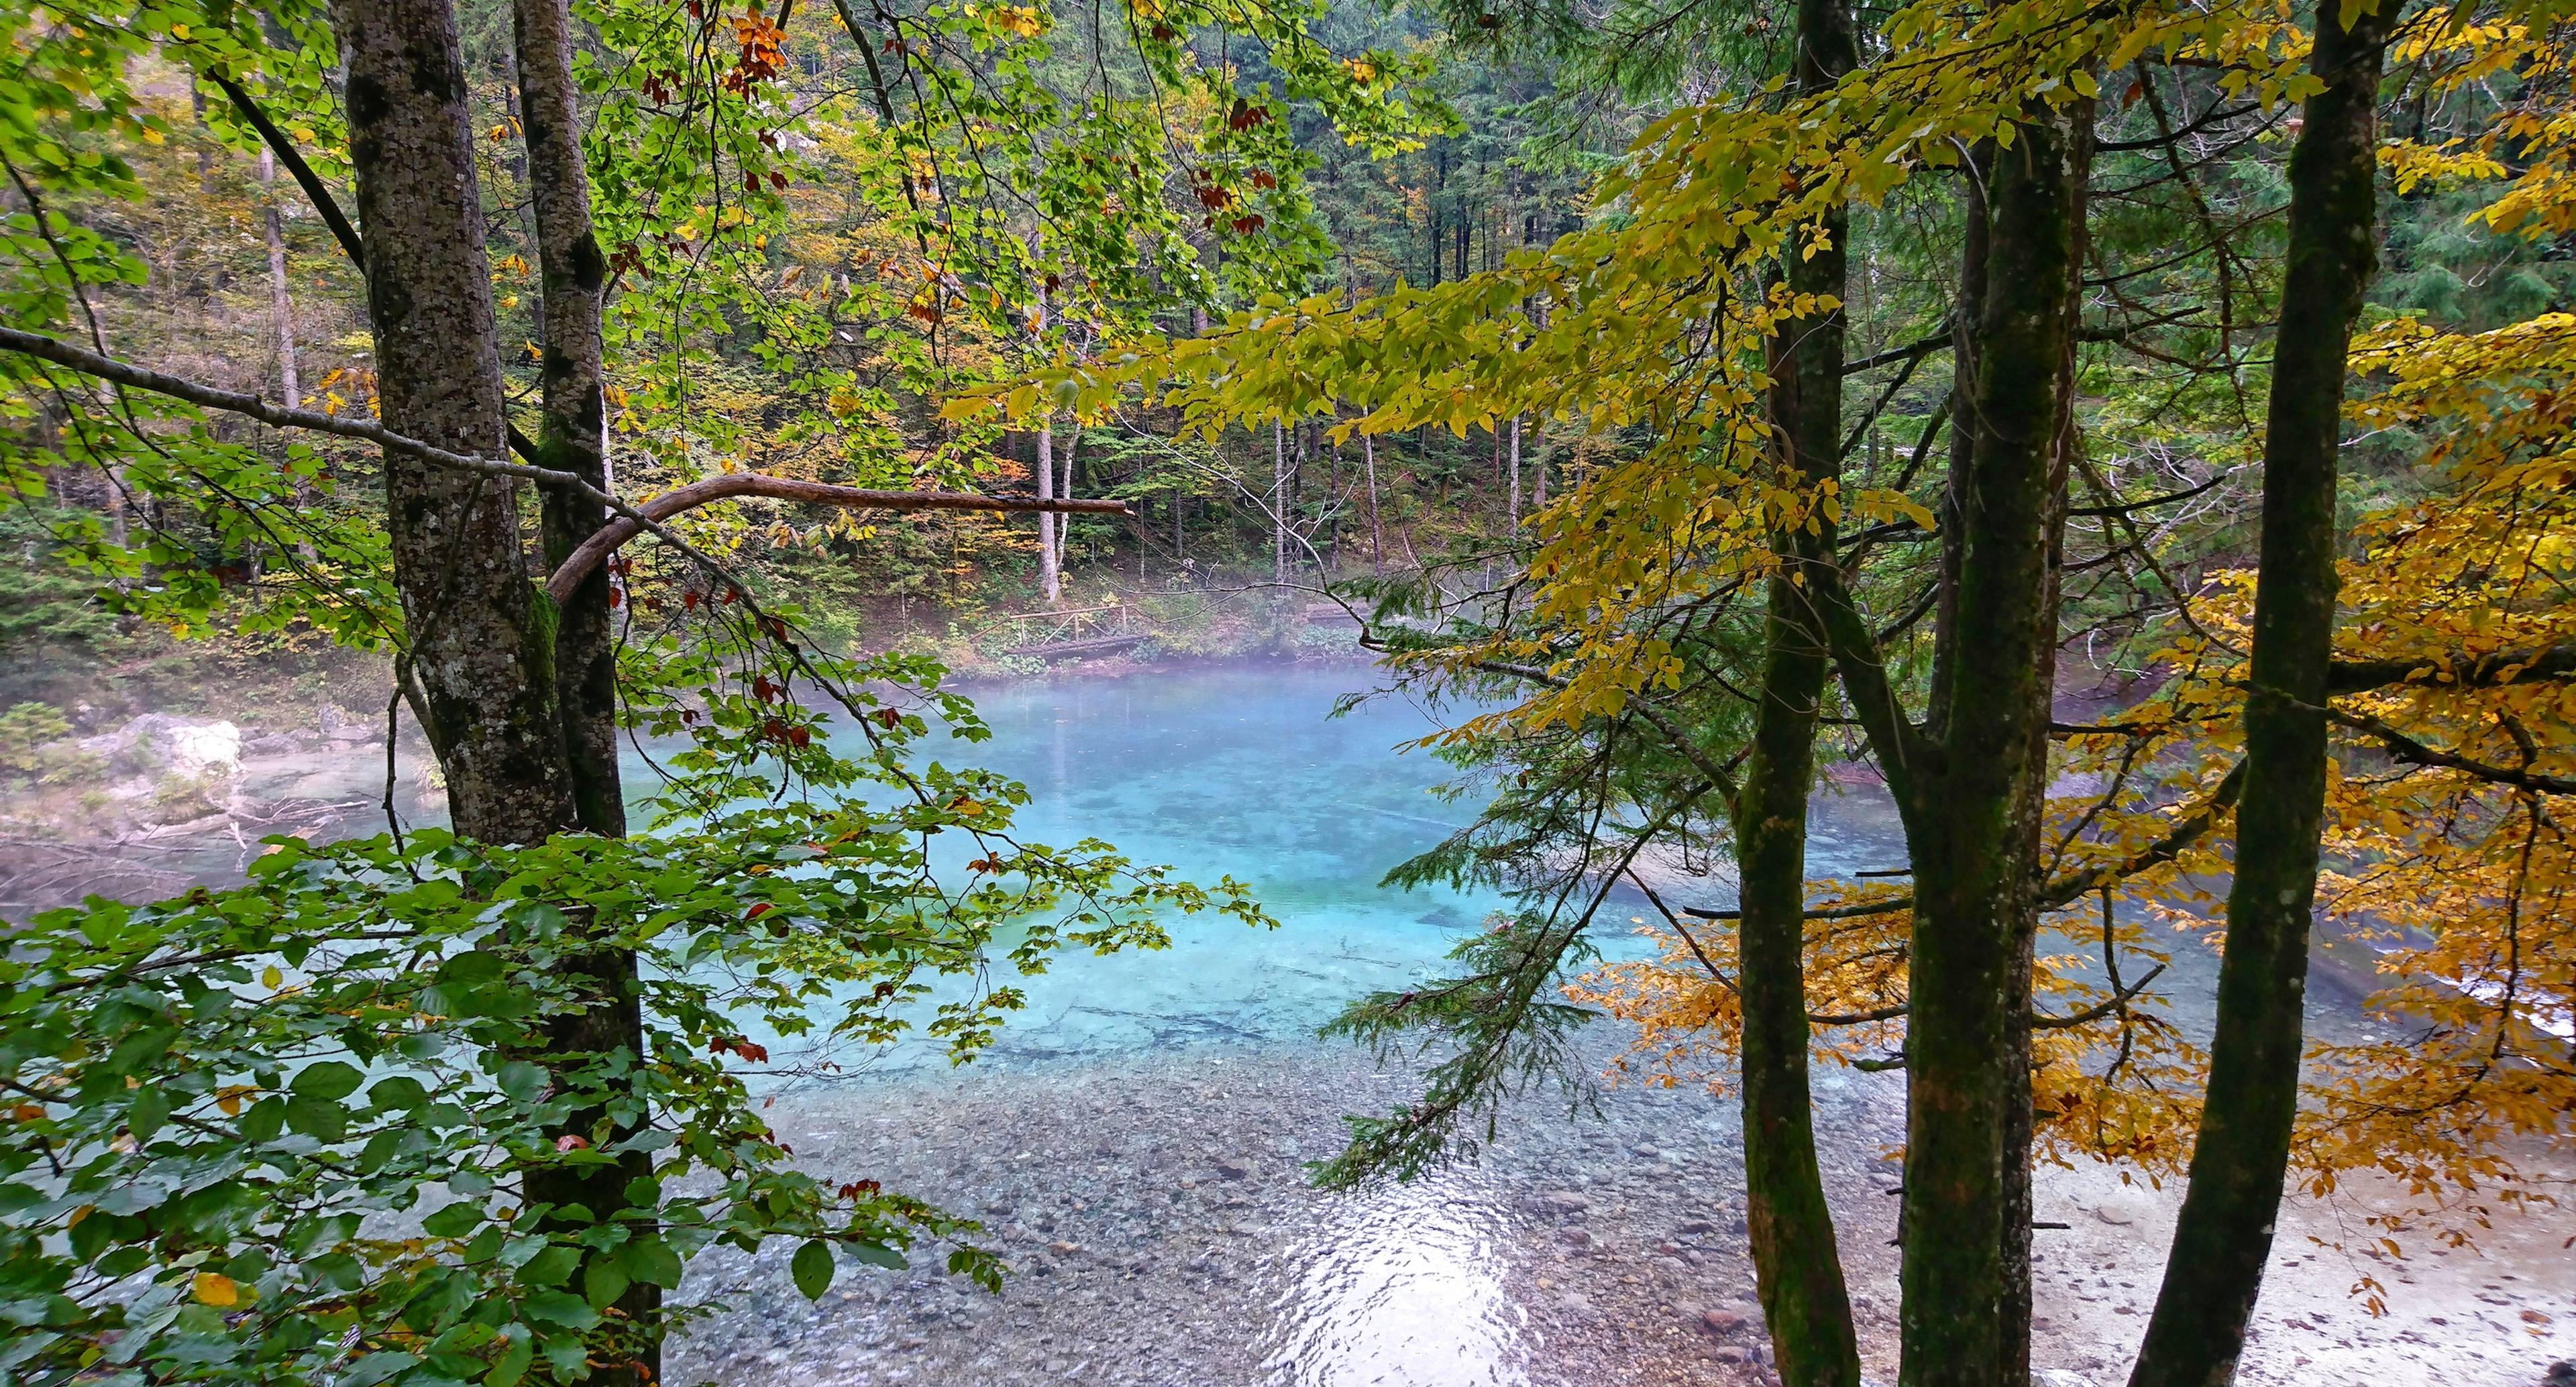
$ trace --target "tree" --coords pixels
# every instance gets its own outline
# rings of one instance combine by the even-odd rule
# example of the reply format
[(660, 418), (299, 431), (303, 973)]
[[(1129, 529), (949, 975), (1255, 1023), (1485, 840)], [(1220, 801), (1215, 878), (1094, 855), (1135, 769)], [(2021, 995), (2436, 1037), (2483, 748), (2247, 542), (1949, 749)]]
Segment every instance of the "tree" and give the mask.
[[(321, 847), (278, 838), (252, 886), (138, 909), (100, 900), (29, 922), (0, 977), (0, 1080), (18, 1100), (0, 1157), (0, 1281), (12, 1307), (11, 1372), (53, 1378), (99, 1362), (256, 1381), (652, 1377), (665, 1323), (658, 1294), (709, 1241), (797, 1237), (796, 1282), (820, 1295), (838, 1248), (890, 1265), (914, 1239), (955, 1240), (947, 1265), (992, 1284), (998, 1268), (961, 1223), (858, 1180), (835, 1187), (791, 1170), (722, 1057), (763, 1062), (746, 1017), (787, 1037), (815, 1030), (818, 998), (851, 996), (829, 1034), (868, 1044), (924, 1029), (968, 1060), (1019, 998), (1008, 986), (933, 990), (931, 978), (981, 976), (1004, 922), (1021, 931), (1001, 957), (1031, 972), (1056, 948), (1158, 945), (1157, 914), (1219, 906), (1260, 919), (1233, 884), (1216, 898), (1085, 841), (1066, 852), (1010, 838), (1020, 787), (982, 772), (915, 768), (927, 710), (971, 740), (981, 729), (927, 661), (835, 659), (665, 522), (686, 509), (745, 492), (870, 509), (1028, 509), (1014, 500), (741, 477), (632, 505), (607, 487), (601, 304), (613, 268), (591, 223), (567, 9), (531, 0), (516, 25), (545, 302), (541, 440), (524, 439), (507, 419), (464, 63), (447, 3), (308, 10), (24, 18), (11, 83), (33, 113), (5, 138), (23, 207), (10, 222), (10, 398), (66, 401), (61, 372), (105, 382), (68, 421), (67, 456), (10, 440), (11, 484), (34, 492), (49, 467), (154, 458), (137, 480), (156, 494), (196, 493), (210, 524), (302, 559), (272, 599), (350, 640), (393, 647), (399, 687), (446, 770), (455, 827)], [(129, 83), (155, 48), (203, 65), (272, 155), (289, 166), (366, 272), (381, 420), (301, 410), (141, 366), (42, 332), (140, 269), (119, 245), (44, 205), (48, 189), (116, 198), (138, 191), (117, 144), (165, 136)], [(223, 440), (197, 408), (381, 446), (385, 500), (373, 517), (318, 515), (292, 499), (322, 472), (309, 449), (271, 460)], [(205, 620), (223, 594), (163, 533), (134, 550), (73, 531), (103, 571), (170, 566), (139, 611)], [(332, 53), (342, 68), (355, 226), (245, 80), (326, 129)], [(637, 731), (684, 742), (644, 835), (629, 838), (613, 743), (620, 714)], [(757, 109), (776, 54), (756, 14), (735, 65), (702, 73), (706, 100)], [(940, 832), (964, 832), (977, 846), (967, 885), (942, 886), (926, 857)], [(525, 566), (519, 489), (541, 486), (549, 585)], [(423, 1237), (391, 1252), (358, 1234), (366, 1211), (420, 1215)], [(674, 546), (679, 572), (637, 570), (617, 547), (647, 532)], [(811, 697), (828, 699), (861, 749), (834, 753)], [(709, 983), (711, 966), (757, 982)]]
[(2290, 238), (2265, 437), (2262, 539), (2244, 715), (2245, 781), (2227, 911), (2228, 945), (2219, 982), (2218, 1026), (2183, 1211), (2133, 1381), (2141, 1387), (2230, 1381), (2268, 1260), (2296, 1117), (2309, 943), (2327, 779), (2331, 663), (2338, 587), (2336, 482), (2348, 348), (2375, 260), (2376, 120), (2383, 50), (2399, 19), (2392, 0), (2365, 14), (2320, 6), (2311, 65), (2323, 88), (2308, 98), (2291, 168)]
[[(2331, 484), (2343, 350), (2333, 325), (2359, 293), (2352, 205), (2314, 206), (2324, 183), (2352, 190), (2353, 130), (2376, 96), (2329, 34), (2310, 59), (2270, 9), (2208, 25), (2156, 10), (2075, 13), (2034, 6), (1891, 16), (1880, 57), (1823, 93), (1682, 110), (1651, 129), (1601, 193), (1621, 218), (1462, 282), (1360, 302), (1270, 300), (1206, 341), (1141, 341), (1045, 380), (1094, 410), (1138, 392), (1204, 429), (1360, 408), (1345, 432), (1478, 427), (1530, 412), (1632, 446), (1554, 504), (1508, 578), (1460, 603), (1398, 589), (1380, 614), (1447, 618), (1436, 635), (1389, 626), (1375, 637), (1429, 685), (1513, 696), (1457, 733), (1453, 753), (1510, 772), (1483, 820), (1396, 878), (1469, 875), (1513, 887), (1524, 909), (1460, 951), (1456, 976), (1356, 1005), (1342, 1029), (1381, 1043), (1429, 1032), (1452, 1046), (1416, 1104), (1356, 1124), (1336, 1176), (1414, 1169), (1474, 1143), (1465, 1120), (1557, 1063), (1578, 1013), (1545, 993), (1582, 965), (1601, 892), (1650, 841), (1705, 832), (1692, 806), (1761, 753), (1760, 698), (1737, 681), (1796, 648), (1765, 639), (1737, 599), (1778, 572), (1811, 576), (1846, 704), (1906, 821), (1912, 890), (1817, 882), (1801, 936), (1805, 1022), (1829, 1055), (1909, 1074), (1903, 1381), (1993, 1383), (2026, 1377), (2031, 1157), (2081, 1151), (2180, 1173), (2206, 1063), (2150, 1005), (2159, 968), (2114, 901), (2242, 854), (2274, 886), (2301, 879), (2297, 793), (2278, 791), (2241, 831), (2247, 576), (2180, 582), (2134, 519), (2207, 490), (2121, 495), (2081, 427), (2135, 407), (2078, 401), (2089, 344), (2169, 372), (2156, 390), (2241, 380), (2259, 234), (2226, 225), (2178, 148), (2193, 132), (2341, 84), (2300, 132), (2291, 275), (2323, 275), (2267, 374), (2283, 463), (2279, 510), (2315, 518)], [(2425, 928), (2424, 977), (2383, 997), (2454, 1047), (2427, 1073), (2392, 1046), (2323, 1053), (2289, 1152), (2315, 1190), (2363, 1163), (2364, 1131), (2400, 1146), (2423, 1189), (2516, 1183), (2490, 1137), (2540, 1129), (2561, 1065), (2534, 1044), (2530, 933), (2558, 910), (2542, 806), (2559, 748), (2523, 712), (2480, 705), (2501, 677), (2527, 708), (2554, 706), (2564, 626), (2538, 572), (2555, 503), (2489, 490), (2490, 477), (2536, 478), (2541, 445), (2521, 409), (2554, 398), (2550, 348), (2448, 393), (2430, 385), (2506, 347), (2390, 330), (2357, 359), (2402, 381), (2372, 420), (2476, 419), (2441, 501), (2388, 514), (2345, 568), (2374, 574), (2323, 689), (2372, 694), (2372, 710), (2302, 707), (2359, 734), (2347, 754), (2393, 757), (2442, 818), (2397, 826), (2378, 776), (2330, 794), (2326, 832), (2359, 900), (2384, 909), (2395, 881), (2438, 900), (2404, 910)], [(1894, 486), (1766, 486), (1764, 465), (1804, 423), (1772, 404), (1839, 303), (1781, 280), (1812, 265), (1826, 217), (1918, 189), (1952, 169), (1962, 225), (1961, 289), (1940, 337), (1840, 366), (1900, 369), (1952, 342), (1951, 399), (1925, 412)], [(1754, 1064), (1757, 985), (1784, 975), (1739, 825), (1743, 909), (1669, 912), (1669, 955), (1576, 989), (1642, 1021), (1645, 1063), (1744, 1053), (1747, 1093), (1779, 1071)], [(2155, 694), (2097, 727), (2051, 722), (2065, 573), (2133, 572), (2136, 606), (2102, 619), (2135, 641)], [(2415, 30), (2449, 81), (2552, 60), (2458, 14)], [(2212, 1142), (2207, 1211), (2230, 1169), (2251, 1194), (2204, 1235), (2240, 1257), (2267, 1224), (2259, 1136), (2245, 1148)], [(2229, 966), (2244, 1039), (2277, 1049), (2291, 1019), (2243, 986), (2279, 959), (2259, 941)], [(2128, 125), (2104, 147), (2166, 166), (2100, 212), (2087, 204), (2097, 125)], [(2102, 963), (2035, 956), (2041, 919), (2100, 900)], [(2210, 267), (2216, 311), (2150, 308), (2132, 286), (2177, 264)], [(1761, 539), (1859, 517), (1840, 564), (1795, 567)], [(2176, 1301), (2170, 1314), (2223, 1370), (2242, 1311)], [(2322, 571), (2287, 551), (2271, 601), (2313, 613), (2335, 609)], [(1954, 433), (1937, 523), (1907, 491), (1946, 420)], [(2452, 145), (2405, 153), (2429, 179), (2502, 175)], [(2174, 120), (2156, 84), (2211, 69), (2208, 113)], [(1920, 588), (1888, 550), (1937, 534), (1940, 559)], [(2225, 1102), (2283, 1121), (2280, 1073)], [(2058, 768), (2100, 775), (2101, 792), (2046, 801)], [(2161, 214), (2189, 227), (2184, 252), (2142, 253)], [(2555, 197), (2547, 159), (2497, 207)], [(2395, 1136), (2405, 1114), (2432, 1111), (2464, 1134)], [(2065, 521), (2080, 513), (2100, 552), (2066, 557)], [(2446, 890), (2411, 863), (2485, 864)], [(2519, 556), (2469, 540), (2467, 523), (2532, 546)], [(2219, 1300), (2250, 1306), (2251, 1279), (2215, 1277)], [(2090, 282), (2117, 311), (2103, 324), (2080, 314)], [(2552, 119), (2526, 110), (2501, 127), (2529, 139)], [(2172, 190), (2152, 215), (2128, 213), (2142, 188)], [(2356, 654), (2391, 639), (2421, 664)], [(2094, 100), (2111, 73), (2132, 74), (2118, 103)], [(2428, 718), (2422, 739), (2382, 714)], [(1780, 1339), (1784, 1369), (1813, 1346)], [(1931, 618), (1928, 664), (1912, 632)]]

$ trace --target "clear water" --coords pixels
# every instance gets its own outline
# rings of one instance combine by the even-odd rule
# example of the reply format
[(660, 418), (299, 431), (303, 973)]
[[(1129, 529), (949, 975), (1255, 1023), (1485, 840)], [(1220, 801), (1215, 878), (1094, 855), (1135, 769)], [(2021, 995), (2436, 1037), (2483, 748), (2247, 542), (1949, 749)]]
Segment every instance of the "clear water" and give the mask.
[(1384, 873), (1469, 821), (1476, 800), (1449, 803), (1434, 791), (1458, 772), (1427, 752), (1397, 749), (1440, 726), (1432, 711), (1399, 696), (1376, 699), (1337, 719), (1330, 714), (1339, 696), (1372, 686), (1368, 669), (1277, 665), (1016, 683), (977, 691), (977, 709), (995, 734), (988, 742), (938, 747), (943, 759), (986, 766), (1023, 780), (1033, 795), (1013, 830), (1021, 840), (1061, 845), (1096, 836), (1139, 864), (1167, 864), (1205, 886), (1231, 874), (1283, 925), (1260, 930), (1214, 914), (1170, 919), (1170, 949), (1103, 957), (1068, 952), (1039, 977), (1012, 980), (1030, 999), (993, 1058), (1002, 1062), (1101, 1055), (1213, 1041), (1281, 1041), (1306, 1035), (1359, 994), (1420, 978), (1506, 901), (1494, 892), (1381, 888)]
[[(979, 1070), (1010, 1069), (989, 1137), (933, 1118), (894, 1139), (964, 1170), (979, 1147), (1026, 1141), (1056, 1094), (1085, 1091), (1086, 1075), (1113, 1075), (1112, 1092), (1163, 1084), (1186, 1089), (1262, 1056), (1317, 1053), (1312, 1031), (1360, 993), (1404, 984), (1444, 967), (1444, 954), (1505, 902), (1494, 893), (1382, 888), (1384, 872), (1470, 820), (1480, 796), (1451, 801), (1434, 792), (1458, 773), (1427, 752), (1399, 750), (1442, 724), (1439, 712), (1390, 695), (1333, 718), (1335, 701), (1376, 681), (1365, 667), (1278, 666), (1186, 668), (1121, 679), (1074, 677), (983, 688), (975, 696), (994, 738), (937, 747), (944, 760), (994, 767), (1025, 782), (1034, 797), (1017, 824), (1022, 839), (1062, 844), (1092, 836), (1205, 884), (1227, 874), (1247, 883), (1282, 927), (1259, 931), (1215, 915), (1170, 921), (1171, 949), (1103, 958), (1071, 953), (1022, 985), (1031, 1002)], [(1258, 1351), (1259, 1380), (1274, 1387), (1518, 1387), (1543, 1378), (1544, 1334), (1533, 1327), (1528, 1287), (1510, 1281), (1510, 1264), (1533, 1258), (1515, 1239), (1513, 1208), (1529, 1193), (1487, 1169), (1463, 1168), (1421, 1182), (1264, 1213), (1277, 1224), (1246, 1286), (1262, 1304), (1228, 1333)], [(1858, 784), (1824, 790), (1811, 823), (1811, 871), (1832, 877), (1904, 866), (1903, 838), (1883, 792)], [(252, 797), (308, 804), (312, 833), (369, 832), (384, 765), (371, 754), (280, 768)], [(2204, 1031), (2216, 960), (2198, 940), (2172, 939), (2175, 967), (2161, 981), (2187, 1031)], [(798, 1143), (855, 1130), (866, 1098), (848, 1089), (779, 1093), (779, 1118), (818, 1129)], [(210, 840), (173, 855), (162, 876), (232, 879), (251, 846)], [(942, 1079), (935, 1051), (899, 1049), (873, 1093), (982, 1081), (981, 1073)], [(1126, 1134), (1103, 1128), (1118, 1149), (1203, 1140), (1174, 1106)], [(2326, 1035), (2356, 1028), (2352, 998), (2312, 988), (2310, 1025)], [(1724, 869), (1672, 886), (1676, 903), (1725, 905), (1734, 889)], [(1608, 911), (1599, 943), (1616, 953), (1640, 947), (1624, 930), (1643, 900)], [(402, 803), (415, 823), (437, 813), (414, 798), (419, 768), (405, 764)], [(1325, 1095), (1334, 1112), (1375, 1107), (1378, 1093), (1355, 1089)], [(1038, 1362), (1052, 1352), (1004, 1337), (993, 1347)], [(1669, 1151), (1680, 1117), (1658, 1115), (1650, 1127)], [(1107, 1178), (1119, 1186), (1164, 1179), (1137, 1168)], [(1615, 1143), (1595, 1162), (1605, 1178), (1623, 1168)], [(1138, 1302), (1166, 1316), (1187, 1299)], [(1294, 1155), (1326, 1154), (1310, 1131)], [(1094, 1143), (1065, 1133), (1072, 1160)], [(902, 1380), (864, 1367), (852, 1381)], [(1225, 1139), (1261, 1154), (1240, 1131)]]

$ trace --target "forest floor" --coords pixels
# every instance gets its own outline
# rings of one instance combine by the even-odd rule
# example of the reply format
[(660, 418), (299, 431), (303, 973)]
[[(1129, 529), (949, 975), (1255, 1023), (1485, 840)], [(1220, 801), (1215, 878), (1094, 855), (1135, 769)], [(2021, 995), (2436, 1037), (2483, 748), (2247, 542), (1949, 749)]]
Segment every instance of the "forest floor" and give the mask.
[[(890, 1272), (850, 1265), (818, 1304), (789, 1286), (785, 1246), (756, 1258), (714, 1251), (695, 1265), (685, 1297), (722, 1296), (734, 1307), (685, 1332), (665, 1368), (676, 1382), (981, 1384), (1062, 1381), (1156, 1387), (1531, 1387), (1771, 1381), (1744, 1242), (1741, 1152), (1733, 1102), (1694, 1088), (1604, 1091), (1597, 1114), (1570, 1120), (1562, 1094), (1544, 1089), (1513, 1105), (1484, 1159), (1405, 1185), (1340, 1196), (1312, 1189), (1300, 1165), (1337, 1150), (1343, 1113), (1383, 1108), (1409, 1095), (1407, 1075), (1380, 1072), (1357, 1051), (1311, 1045), (1190, 1048), (1097, 1060), (847, 1080), (780, 1093), (770, 1116), (805, 1166), (834, 1180), (870, 1179), (981, 1219), (1013, 1271), (999, 1296), (930, 1271)], [(2576, 1215), (2499, 1216), (2475, 1249), (2414, 1245), (2391, 1259), (2361, 1222), (2366, 1185), (2333, 1205), (2298, 1201), (2286, 1216), (2241, 1383), (2537, 1387), (2552, 1360), (2576, 1354), (2576, 1271), (2565, 1249)], [(2090, 1165), (2040, 1174), (2038, 1247), (2036, 1381), (2043, 1387), (2119, 1384), (2142, 1334), (2179, 1196)], [(1900, 1079), (1820, 1071), (1819, 1122), (1870, 1382), (1892, 1382), (1896, 1345), (1892, 1145), (1902, 1132)], [(2374, 1317), (2353, 1289), (2366, 1276), (2387, 1287), (2388, 1313)], [(1606, 1063), (1618, 1038), (1603, 1026), (1592, 1058)]]

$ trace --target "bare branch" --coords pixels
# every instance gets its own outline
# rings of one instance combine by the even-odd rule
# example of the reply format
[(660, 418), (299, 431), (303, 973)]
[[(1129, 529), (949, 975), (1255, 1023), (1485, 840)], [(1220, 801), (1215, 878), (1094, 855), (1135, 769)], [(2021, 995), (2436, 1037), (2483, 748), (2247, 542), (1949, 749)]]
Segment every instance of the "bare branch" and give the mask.
[(2374, 738), (2393, 759), (2410, 764), (2454, 770), (2479, 779), (2535, 792), (2559, 795), (2576, 795), (2576, 780), (2530, 771), (2494, 766), (2454, 753), (2433, 748), (2383, 720), (2368, 715), (2328, 709), (2331, 721)]
[(361, 238), (329, 191), (283, 131), (279, 129), (243, 87), (218, 71), (206, 75), (220, 88), (285, 165), (341, 245), (353, 265), (364, 272), (365, 260)]
[(2103, 1001), (2076, 1013), (2061, 1017), (2041, 1013), (2033, 1015), (2029, 1024), (2035, 1029), (2065, 1029), (2081, 1026), (2123, 1009), (2164, 971), (2167, 965), (2159, 963), (2133, 983), (2123, 987), (2115, 987), (2113, 995)]
[(866, 509), (1130, 513), (1124, 501), (1091, 499), (1046, 501), (945, 492), (878, 491), (748, 473), (731, 474), (684, 486), (639, 507), (595, 487), (574, 473), (460, 454), (390, 430), (373, 420), (321, 413), (273, 404), (256, 394), (224, 390), (79, 348), (46, 336), (0, 325), (0, 349), (19, 351), (105, 380), (251, 418), (278, 428), (298, 428), (376, 443), (438, 466), (580, 492), (621, 516), (587, 540), (548, 581), (549, 593), (560, 603), (613, 550), (644, 531), (680, 543), (660, 522), (681, 511), (733, 496), (758, 495), (807, 503)]
[(2240, 759), (2224, 776), (2208, 799), (2176, 823), (2162, 838), (2127, 859), (2056, 879), (2045, 886), (2039, 899), (2043, 909), (2052, 909), (2174, 859), (2204, 836), (2234, 806), (2242, 791), (2245, 777), (2244, 762)]
[(546, 582), (550, 593), (558, 602), (565, 601), (606, 557), (655, 522), (722, 499), (752, 496), (852, 509), (1132, 514), (1127, 502), (1111, 499), (1039, 499), (951, 492), (875, 490), (750, 473), (733, 473), (700, 480), (645, 501), (633, 513), (604, 525), (570, 554)]

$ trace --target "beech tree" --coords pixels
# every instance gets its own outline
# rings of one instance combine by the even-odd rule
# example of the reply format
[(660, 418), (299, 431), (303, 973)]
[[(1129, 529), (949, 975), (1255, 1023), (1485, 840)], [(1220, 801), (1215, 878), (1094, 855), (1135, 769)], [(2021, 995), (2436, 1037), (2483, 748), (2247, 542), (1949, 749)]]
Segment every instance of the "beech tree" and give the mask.
[[(14, 431), (4, 457), (13, 490), (89, 467), (281, 563), (243, 621), (306, 625), (393, 656), (387, 720), (418, 719), (444, 777), (449, 824), (407, 827), (392, 811), (387, 834), (314, 845), (283, 836), (256, 862), (250, 885), (143, 906), (104, 901), (43, 914), (14, 933), (0, 970), (0, 1302), (14, 1331), (0, 1361), (7, 1380), (652, 1381), (671, 1319), (660, 1294), (713, 1242), (792, 1238), (794, 1282), (819, 1297), (840, 1257), (899, 1266), (943, 1248), (945, 1266), (990, 1286), (1002, 1269), (972, 1225), (856, 1178), (798, 1170), (750, 1103), (742, 1066), (772, 1061), (753, 1033), (878, 1046), (918, 1033), (964, 1063), (989, 1044), (1021, 995), (999, 976), (1040, 971), (1054, 951), (1163, 943), (1168, 913), (1264, 916), (1229, 879), (1211, 892), (1079, 841), (1066, 849), (1012, 833), (1024, 789), (922, 755), (934, 720), (966, 742), (985, 735), (965, 702), (918, 656), (835, 657), (705, 547), (705, 506), (761, 496), (853, 510), (1124, 511), (1117, 500), (1033, 500), (938, 488), (988, 473), (963, 454), (895, 489), (739, 472), (627, 500), (609, 466), (608, 314), (647, 383), (700, 351), (704, 321), (748, 270), (804, 112), (770, 99), (781, 70), (779, 15), (530, 0), (513, 8), (518, 129), (524, 136), (544, 299), (534, 438), (511, 421), (457, 17), (447, 0), (272, 7), (18, 8), (7, 16), (0, 139), (16, 197), (5, 223), (7, 317), (0, 347), (11, 419), (44, 409), (59, 423), (31, 437)], [(312, 411), (153, 368), (110, 351), (93, 298), (142, 274), (114, 239), (65, 215), (63, 201), (140, 192), (119, 149), (168, 137), (141, 85), (166, 63), (201, 73), (232, 105), (227, 134), (287, 166), (366, 283), (373, 412)], [(968, 194), (911, 200), (896, 222), (920, 251), (915, 315), (934, 336), (976, 278), (1007, 264), (1027, 284), (1000, 201), (1027, 193), (1004, 175)], [(97, 572), (157, 581), (113, 590), (130, 611), (175, 627), (238, 613), (213, 563), (158, 525), (132, 538), (65, 521)], [(980, 67), (960, 83), (941, 63), (1010, 40), (1012, 65), (1040, 61), (1045, 27), (1033, 10), (894, 19), (933, 26), (906, 61), (953, 100), (993, 89), (1020, 101), (1052, 99)], [(256, 451), (226, 417), (380, 448), (381, 502), (326, 510), (311, 503), (345, 485), (310, 445)], [(1301, 50), (1309, 70), (1361, 129), (1402, 129), (1402, 90), (1365, 61)], [(1124, 233), (1057, 263), (1086, 303), (1144, 292)], [(665, 749), (631, 836), (616, 742), (654, 738)], [(906, 179), (958, 131), (900, 120), (875, 90)], [(637, 60), (605, 79), (578, 56), (586, 32)], [(934, 839), (972, 845), (961, 880), (931, 870)], [(1310, 15), (1231, 15), (1287, 41)], [(731, 216), (673, 199), (738, 186)], [(414, 1233), (386, 1240), (365, 1222), (389, 1213)], [(1015, 320), (997, 294), (980, 330)]]

